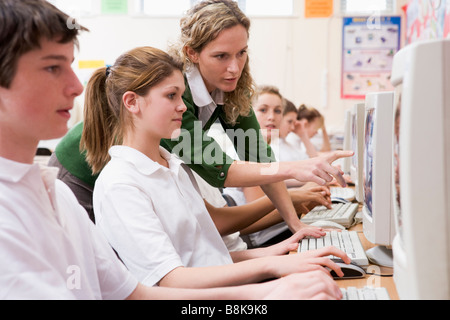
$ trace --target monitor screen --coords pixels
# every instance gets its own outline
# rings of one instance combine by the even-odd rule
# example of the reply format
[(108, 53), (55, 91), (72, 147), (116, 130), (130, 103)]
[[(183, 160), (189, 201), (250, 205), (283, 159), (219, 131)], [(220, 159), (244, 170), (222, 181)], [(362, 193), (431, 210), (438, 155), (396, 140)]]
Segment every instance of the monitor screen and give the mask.
[(358, 203), (362, 203), (364, 196), (364, 189), (363, 185), (364, 181), (363, 177), (364, 155), (364, 134), (365, 112), (365, 103), (359, 103), (354, 105), (351, 115), (351, 145), (354, 155), (351, 159), (351, 163), (350, 170), (351, 179), (355, 185), (355, 197)]
[[(351, 127), (351, 110), (347, 110), (345, 113), (344, 126), (344, 133), (343, 150), (350, 150), (352, 146)], [(352, 163), (352, 162), (351, 158), (342, 158), (342, 170), (345, 174), (349, 176)]]
[(376, 122), (374, 109), (369, 109), (366, 111), (365, 132), (364, 160), (364, 202), (366, 206), (368, 215), (373, 218), (372, 198), (373, 182), (373, 139), (374, 123)]
[(400, 131), (401, 109), (401, 93), (398, 93), (399, 98), (398, 99), (396, 110), (395, 109), (394, 123), (393, 162), (393, 190), (394, 206), (394, 210), (396, 222), (396, 230), (399, 235), (400, 239), (403, 238), (402, 226), (401, 205), (401, 197), (400, 190), (401, 192), (400, 173), (400, 145), (399, 141), (400, 137)]
[[(392, 164), (394, 101), (394, 92), (377, 92), (367, 94), (365, 102), (365, 113), (363, 157), (363, 192), (364, 196), (362, 213), (363, 217), (363, 228), (364, 234), (367, 240), (381, 248), (391, 246), (394, 236), (395, 228), (392, 193)], [(388, 266), (392, 265), (392, 260), (386, 261), (383, 266)], [(369, 260), (374, 261), (379, 258), (371, 259), (368, 254)]]

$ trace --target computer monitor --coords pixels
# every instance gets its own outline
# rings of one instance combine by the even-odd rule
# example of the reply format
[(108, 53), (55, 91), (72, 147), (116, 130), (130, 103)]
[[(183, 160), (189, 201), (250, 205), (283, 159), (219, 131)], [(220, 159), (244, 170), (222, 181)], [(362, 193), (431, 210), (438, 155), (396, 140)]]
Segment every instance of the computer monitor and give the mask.
[[(344, 124), (344, 135), (343, 146), (343, 150), (351, 150), (351, 110), (347, 110), (345, 113)], [(342, 158), (342, 170), (346, 175), (350, 175), (351, 158), (346, 157), (348, 158)]]
[(401, 94), (401, 101), (397, 111), (398, 124), (393, 165), (396, 176), (394, 182), (396, 227), (398, 231), (393, 244), (394, 258), (394, 279), (400, 299), (450, 299), (450, 39), (412, 43), (398, 52), (394, 59), (391, 82)]
[(391, 246), (395, 235), (395, 231), (392, 194), (391, 190), (392, 182), (391, 174), (392, 170), (393, 128), (393, 114), (394, 92), (367, 93), (365, 103), (365, 122), (363, 178), (364, 198), (362, 214), (363, 216), (363, 229), (365, 237), (372, 243), (378, 245), (366, 252), (368, 258), (371, 262), (379, 265), (392, 267), (393, 265)]
[(358, 202), (362, 204), (364, 197), (363, 178), (364, 140), (364, 134), (365, 112), (365, 104), (359, 103), (354, 106), (351, 111), (351, 149), (354, 153), (354, 155), (351, 159), (350, 168), (350, 173), (351, 179), (355, 185), (355, 197)]

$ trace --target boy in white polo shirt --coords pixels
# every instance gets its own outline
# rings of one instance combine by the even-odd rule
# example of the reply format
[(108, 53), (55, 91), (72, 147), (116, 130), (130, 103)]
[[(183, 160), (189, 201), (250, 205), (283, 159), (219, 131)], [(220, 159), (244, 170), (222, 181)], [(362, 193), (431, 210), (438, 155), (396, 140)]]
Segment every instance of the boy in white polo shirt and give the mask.
[(32, 163), (39, 141), (61, 137), (67, 132), (67, 123), (75, 97), (81, 94), (83, 89), (71, 67), (74, 57), (74, 47), (80, 26), (69, 28), (69, 17), (44, 0), (1, 0), (0, 5), (0, 265), (0, 299), (210, 299), (315, 298), (336, 297), (339, 293), (330, 291), (331, 286), (311, 291), (311, 281), (323, 280), (324, 274), (319, 272), (293, 276), (277, 281), (259, 285), (201, 290), (186, 290), (144, 287), (125, 269), (105, 240), (101, 237), (68, 187), (56, 179), (57, 172), (54, 168), (41, 167)]

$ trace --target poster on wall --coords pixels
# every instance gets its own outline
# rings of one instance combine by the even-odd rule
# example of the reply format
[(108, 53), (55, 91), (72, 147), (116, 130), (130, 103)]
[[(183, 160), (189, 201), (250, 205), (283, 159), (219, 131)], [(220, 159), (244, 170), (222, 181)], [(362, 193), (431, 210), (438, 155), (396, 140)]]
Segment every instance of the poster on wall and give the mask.
[(412, 0), (405, 6), (406, 20), (406, 44), (410, 44), (416, 41), (434, 39), (439, 39), (448, 37), (450, 30), (450, 0)]
[(400, 48), (401, 22), (401, 17), (395, 16), (378, 16), (374, 15), (370, 17), (347, 17), (343, 18), (343, 37), (342, 68), (341, 95), (341, 99), (364, 99), (367, 92), (392, 91), (394, 88), (390, 82), (390, 78), (393, 58)]
[(445, 8), (444, 28), (444, 35), (443, 33), (444, 38), (450, 38), (450, 0), (447, 0)]

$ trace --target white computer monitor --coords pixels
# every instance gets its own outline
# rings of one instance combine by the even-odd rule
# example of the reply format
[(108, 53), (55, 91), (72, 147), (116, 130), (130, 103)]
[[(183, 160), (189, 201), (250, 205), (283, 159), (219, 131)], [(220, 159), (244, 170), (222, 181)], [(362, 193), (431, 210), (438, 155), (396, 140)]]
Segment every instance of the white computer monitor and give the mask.
[(394, 92), (378, 92), (366, 94), (365, 106), (364, 156), (363, 175), (363, 179), (364, 197), (362, 215), (363, 215), (363, 229), (365, 237), (372, 243), (378, 245), (366, 252), (369, 261), (378, 265), (393, 267), (393, 262), (391, 246), (395, 235), (395, 229), (392, 194), (391, 190), (392, 184), (392, 175), (393, 125), (393, 116)]
[(398, 231), (393, 244), (394, 258), (394, 278), (400, 299), (450, 299), (450, 39), (412, 43), (398, 52), (394, 59), (391, 81), (401, 93), (401, 104), (399, 104), (397, 138), (393, 162), (396, 179), (394, 179), (396, 227)]
[(358, 202), (362, 204), (364, 197), (363, 178), (364, 140), (364, 134), (365, 112), (365, 104), (359, 103), (354, 106), (351, 111), (351, 149), (354, 153), (354, 155), (351, 159), (350, 168), (350, 173), (351, 179), (355, 185), (355, 197)]
[[(351, 110), (347, 110), (345, 113), (344, 124), (344, 135), (343, 146), (343, 150), (351, 150)], [(348, 158), (342, 158), (342, 170), (346, 175), (350, 175), (351, 158), (347, 157)]]

